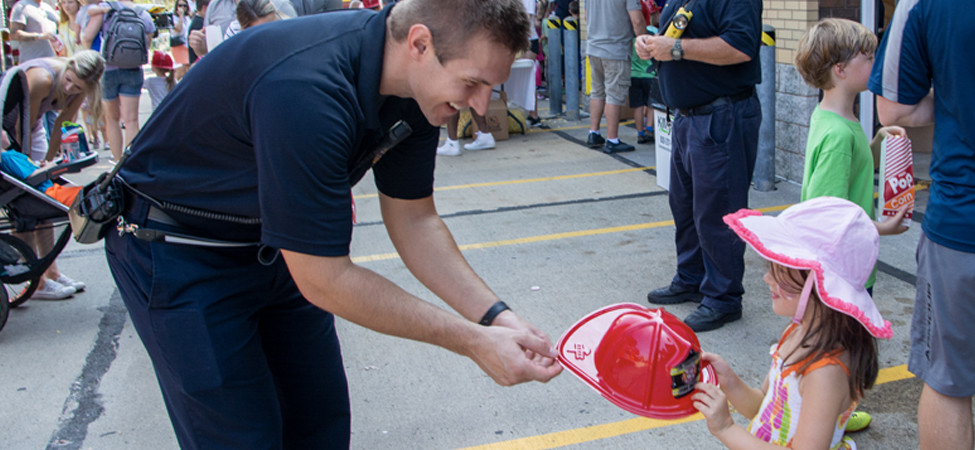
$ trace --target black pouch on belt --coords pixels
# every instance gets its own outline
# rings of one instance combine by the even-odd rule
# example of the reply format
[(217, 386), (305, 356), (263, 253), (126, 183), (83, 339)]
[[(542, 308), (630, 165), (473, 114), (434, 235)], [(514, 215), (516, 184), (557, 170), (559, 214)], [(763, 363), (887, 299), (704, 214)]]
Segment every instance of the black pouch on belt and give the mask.
[(68, 210), (69, 221), (75, 241), (84, 244), (93, 244), (102, 239), (109, 230), (115, 228), (118, 216), (122, 213), (124, 206), (121, 182), (117, 179), (116, 175), (129, 155), (130, 151), (126, 150), (115, 166), (112, 171), (101, 174), (95, 181), (83, 187)]

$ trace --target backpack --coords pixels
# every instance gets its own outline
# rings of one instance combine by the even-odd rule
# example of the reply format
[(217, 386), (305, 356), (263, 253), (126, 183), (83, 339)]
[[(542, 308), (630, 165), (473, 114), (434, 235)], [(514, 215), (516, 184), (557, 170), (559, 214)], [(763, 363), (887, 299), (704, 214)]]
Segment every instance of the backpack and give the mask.
[(113, 65), (123, 69), (138, 68), (148, 62), (148, 44), (146, 27), (138, 12), (133, 9), (118, 2), (112, 1), (107, 3), (113, 8), (106, 13), (102, 29), (102, 40), (101, 53), (107, 64)]

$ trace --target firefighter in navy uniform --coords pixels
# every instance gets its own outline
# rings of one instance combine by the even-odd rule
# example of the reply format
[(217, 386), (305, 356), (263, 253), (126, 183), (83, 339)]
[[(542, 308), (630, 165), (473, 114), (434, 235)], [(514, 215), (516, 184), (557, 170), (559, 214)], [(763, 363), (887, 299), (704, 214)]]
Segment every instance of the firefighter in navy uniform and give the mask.
[(757, 150), (761, 111), (754, 87), (761, 81), (760, 50), (762, 0), (691, 0), (686, 2), (671, 0), (661, 13), (665, 34), (639, 36), (635, 44), (639, 57), (659, 61), (658, 78), (664, 103), (676, 113), (672, 129), (672, 152), (669, 202), (676, 226), (677, 271), (670, 284), (648, 293), (649, 302), (657, 304), (672, 304), (700, 300), (700, 306), (684, 320), (695, 332), (715, 329), (741, 318), (745, 246), (722, 221), (723, 216), (746, 207)]
[[(130, 148), (132, 152), (120, 171), (126, 202), (120, 233), (109, 233), (105, 244), (110, 267), (136, 328), (151, 357), (181, 448), (291, 448), (348, 447), (350, 430), (348, 390), (332, 313), (379, 332), (432, 343), (471, 358), (500, 385), (549, 380), (560, 372), (549, 337), (508, 309), (469, 267), (437, 212), (432, 198), (435, 155), (440, 125), (459, 108), (469, 107), (486, 114), (491, 87), (506, 80), (516, 52), (527, 47), (528, 22), (519, 0), (405, 0), (380, 11), (340, 11), (265, 24), (242, 32), (207, 54), (164, 100)], [(460, 315), (452, 314), (414, 297), (381, 276), (352, 262), (348, 254), (353, 224), (352, 187), (371, 165), (379, 193), (382, 216), (393, 244), (413, 274)], [(392, 132), (398, 142), (404, 125), (413, 131), (386, 152), (375, 152)], [(178, 236), (192, 238), (176, 244)]]

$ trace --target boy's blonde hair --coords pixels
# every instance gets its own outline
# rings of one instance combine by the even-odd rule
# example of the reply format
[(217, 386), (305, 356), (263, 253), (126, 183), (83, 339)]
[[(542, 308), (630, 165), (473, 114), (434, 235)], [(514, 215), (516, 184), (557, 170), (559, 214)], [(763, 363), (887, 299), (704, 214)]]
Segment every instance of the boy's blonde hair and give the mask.
[(833, 87), (831, 76), (832, 67), (837, 64), (847, 63), (859, 54), (872, 55), (877, 49), (877, 37), (862, 24), (847, 19), (827, 18), (819, 21), (803, 34), (799, 42), (795, 58), (795, 65), (803, 79), (812, 87), (822, 89), (829, 89)]

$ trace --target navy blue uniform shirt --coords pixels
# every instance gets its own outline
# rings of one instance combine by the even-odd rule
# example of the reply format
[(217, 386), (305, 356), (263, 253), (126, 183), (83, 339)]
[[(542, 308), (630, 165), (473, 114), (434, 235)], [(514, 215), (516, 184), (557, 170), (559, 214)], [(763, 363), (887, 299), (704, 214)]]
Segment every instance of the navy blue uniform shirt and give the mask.
[(352, 229), (351, 173), (357, 161), (367, 156), (394, 122), (405, 119), (414, 130), (408, 139), (387, 153), (373, 169), (379, 191), (394, 198), (415, 199), (431, 195), (439, 128), (428, 124), (414, 100), (379, 95), (387, 17), (391, 8), (380, 11), (338, 11), (271, 23), (248, 29), (229, 39), (203, 58), (162, 102), (132, 144), (133, 153), (120, 173), (131, 186), (158, 199), (198, 209), (262, 219), (260, 240), (269, 246), (321, 256), (348, 255)]
[[(658, 72), (662, 97), (666, 105), (672, 108), (690, 108), (705, 105), (720, 97), (745, 93), (761, 81), (761, 67), (759, 57), (759, 50), (761, 42), (761, 18), (763, 5), (761, 0), (693, 0), (691, 9), (693, 16), (681, 38), (705, 38), (717, 36), (752, 59), (747, 62), (725, 66), (718, 66), (690, 60), (660, 62)], [(662, 11), (660, 21), (664, 30), (677, 10), (688, 2), (681, 0), (670, 0)]]

